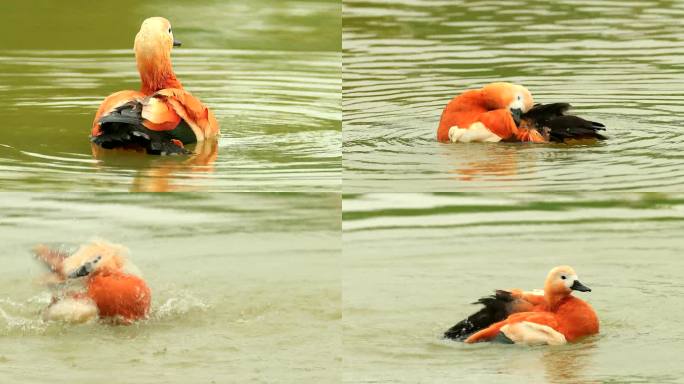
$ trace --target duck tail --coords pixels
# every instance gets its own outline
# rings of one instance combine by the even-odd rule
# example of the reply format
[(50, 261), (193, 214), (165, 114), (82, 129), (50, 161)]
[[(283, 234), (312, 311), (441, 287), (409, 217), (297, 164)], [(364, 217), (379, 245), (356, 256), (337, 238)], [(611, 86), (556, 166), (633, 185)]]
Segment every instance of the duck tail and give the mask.
[(40, 244), (35, 246), (32, 250), (37, 259), (45, 263), (51, 271), (57, 273), (61, 273), (61, 269), (64, 259), (70, 255), (66, 252), (58, 249), (51, 248), (44, 244)]
[(497, 290), (494, 295), (481, 298), (472, 304), (481, 304), (485, 306), (475, 313), (453, 326), (444, 333), (443, 337), (449, 339), (460, 341), (464, 341), (472, 334), (488, 327), (493, 324), (503, 320), (510, 314), (510, 309), (514, 299), (510, 291)]
[(91, 138), (92, 142), (107, 149), (111, 149), (131, 145), (137, 142), (145, 141), (145, 135), (142, 116), (142, 106), (139, 101), (135, 100), (124, 104), (118, 107), (108, 114), (104, 116), (99, 120), (100, 130), (100, 134)]
[[(99, 121), (101, 134), (91, 137), (91, 142), (106, 149), (123, 148), (144, 148), (148, 154), (189, 154), (190, 152), (172, 141), (175, 137), (172, 132), (159, 132), (148, 129), (143, 124), (142, 110), (143, 106), (139, 100), (133, 100), (118, 107), (110, 113), (104, 116)], [(176, 130), (192, 131), (184, 120)]]
[(564, 142), (567, 140), (577, 140), (588, 139), (605, 140), (608, 138), (599, 131), (605, 131), (605, 126), (600, 123), (586, 120), (576, 116), (567, 115), (569, 116), (561, 116), (550, 120), (546, 126), (548, 129), (549, 141), (556, 142)]
[(606, 129), (602, 123), (586, 120), (577, 116), (571, 115), (566, 115), (566, 113), (572, 106), (567, 103), (553, 103), (549, 104), (537, 104), (520, 118), (526, 127), (533, 127), (540, 131), (551, 142), (563, 142), (574, 139), (575, 140), (589, 139), (604, 140), (608, 138), (599, 131), (605, 131)]

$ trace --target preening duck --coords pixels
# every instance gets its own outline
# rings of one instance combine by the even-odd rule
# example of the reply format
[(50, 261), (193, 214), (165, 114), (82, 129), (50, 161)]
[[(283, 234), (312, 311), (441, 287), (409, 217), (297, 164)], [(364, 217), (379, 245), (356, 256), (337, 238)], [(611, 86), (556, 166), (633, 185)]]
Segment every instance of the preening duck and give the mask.
[(437, 134), (438, 140), (442, 142), (489, 142), (510, 141), (543, 143), (550, 142), (564, 142), (574, 139), (591, 139), (602, 140), (607, 138), (598, 132), (606, 129), (603, 124), (586, 120), (566, 113), (570, 107), (568, 103), (535, 104), (531, 92), (521, 85), (502, 82), (488, 84), (480, 89), (466, 91), (452, 99), (446, 106), (441, 116)]
[(77, 323), (87, 321), (95, 317), (125, 324), (148, 317), (151, 301), (151, 292), (145, 281), (130, 271), (135, 269), (127, 258), (128, 250), (123, 246), (100, 240), (96, 240), (83, 245), (72, 255), (41, 245), (34, 249), (37, 258), (49, 266), (52, 272), (49, 282), (62, 284), (77, 280), (83, 283), (85, 289), (71, 290), (60, 296), (55, 296), (52, 302), (45, 311), (44, 318), (51, 320), (58, 320)]
[(218, 123), (213, 114), (201, 101), (185, 90), (173, 71), (171, 60), (172, 47), (181, 45), (174, 38), (170, 22), (162, 17), (153, 17), (145, 19), (135, 39), (134, 48), (137, 66), (141, 81), (141, 91), (126, 90), (117, 92), (107, 97), (100, 106), (95, 116), (91, 132), (91, 143), (106, 149), (122, 148), (129, 149), (143, 149), (150, 154), (188, 154), (185, 145), (217, 137), (219, 133)]
[(599, 321), (594, 309), (587, 303), (571, 295), (573, 291), (590, 292), (591, 290), (580, 282), (574, 270), (568, 266), (560, 266), (552, 269), (547, 276), (543, 292), (527, 292), (517, 289), (508, 291), (498, 290), (495, 295), (480, 299), (476, 303), (483, 304), (484, 308), (456, 324), (444, 333), (444, 337), (469, 343), (488, 341), (497, 341), (520, 344), (542, 344), (557, 345), (575, 341), (582, 337), (598, 333), (599, 329)]

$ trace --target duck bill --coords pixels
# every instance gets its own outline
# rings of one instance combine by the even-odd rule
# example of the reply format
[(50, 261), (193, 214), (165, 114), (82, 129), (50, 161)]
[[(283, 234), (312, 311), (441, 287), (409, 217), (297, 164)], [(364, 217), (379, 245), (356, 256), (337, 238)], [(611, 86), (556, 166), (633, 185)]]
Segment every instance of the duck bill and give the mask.
[(91, 267), (90, 263), (85, 263), (84, 265), (72, 272), (67, 277), (73, 279), (77, 278), (82, 277), (89, 275), (91, 271)]
[(179, 47), (183, 44), (179, 41), (174, 39), (173, 44), (174, 47)]
[(516, 125), (516, 126), (520, 126), (521, 119), (523, 114), (522, 109), (516, 108), (515, 108), (510, 109), (510, 112), (514, 121)]
[(579, 280), (575, 280), (570, 288), (572, 290), (574, 290), (582, 292), (591, 292), (591, 289), (588, 287), (582, 284)]
[(95, 268), (95, 264), (96, 264), (101, 260), (102, 256), (98, 254), (94, 259), (83, 264), (79, 268), (72, 272), (66, 276), (73, 279), (81, 277), (87, 276), (93, 272)]

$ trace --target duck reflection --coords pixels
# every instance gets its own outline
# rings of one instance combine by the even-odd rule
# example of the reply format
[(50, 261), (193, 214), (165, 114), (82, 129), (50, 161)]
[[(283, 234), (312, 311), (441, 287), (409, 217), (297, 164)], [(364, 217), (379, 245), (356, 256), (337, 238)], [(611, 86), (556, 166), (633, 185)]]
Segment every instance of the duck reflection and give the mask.
[(218, 157), (218, 140), (211, 139), (197, 143), (194, 147), (187, 146), (193, 153), (187, 156), (183, 155), (175, 156), (151, 156), (142, 151), (127, 150), (119, 149), (107, 150), (93, 144), (91, 146), (93, 157), (101, 161), (97, 167), (114, 167), (128, 169), (137, 169), (131, 188), (131, 192), (161, 192), (190, 191), (196, 189), (187, 180), (207, 178), (214, 172), (214, 164)]
[[(597, 347), (596, 341), (599, 337), (591, 336), (576, 343), (557, 346), (544, 346), (500, 345), (493, 349), (493, 353), (500, 355), (505, 354), (505, 358), (501, 360), (501, 364), (497, 365), (499, 373), (519, 377), (527, 377), (529, 383), (543, 382), (555, 384), (575, 384), (579, 383), (588, 384), (601, 383), (601, 381), (588, 379), (595, 371), (592, 361)], [(493, 348), (493, 344), (485, 347)]]
[(587, 371), (591, 371), (591, 365), (592, 356), (596, 347), (596, 337), (590, 337), (576, 344), (554, 347), (549, 348), (543, 352), (540, 359), (544, 367), (546, 380), (550, 383), (558, 384), (585, 383), (589, 384), (600, 383), (600, 380), (587, 380)]
[(452, 146), (444, 149), (444, 155), (448, 156), (450, 172), (455, 179), (462, 181), (478, 181), (494, 177), (498, 180), (518, 180), (520, 174), (534, 174), (539, 155), (538, 151), (529, 150), (521, 145), (509, 145), (481, 143)]

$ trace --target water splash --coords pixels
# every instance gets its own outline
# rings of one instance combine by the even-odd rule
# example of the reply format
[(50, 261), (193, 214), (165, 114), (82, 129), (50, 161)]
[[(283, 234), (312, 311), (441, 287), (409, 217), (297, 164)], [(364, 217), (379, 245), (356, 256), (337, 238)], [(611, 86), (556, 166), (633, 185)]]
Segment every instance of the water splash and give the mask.
[(158, 321), (182, 317), (188, 314), (196, 312), (205, 312), (211, 307), (200, 299), (188, 291), (181, 291), (179, 292), (173, 293), (173, 296), (168, 298), (157, 308), (153, 308), (150, 319), (154, 321)]

